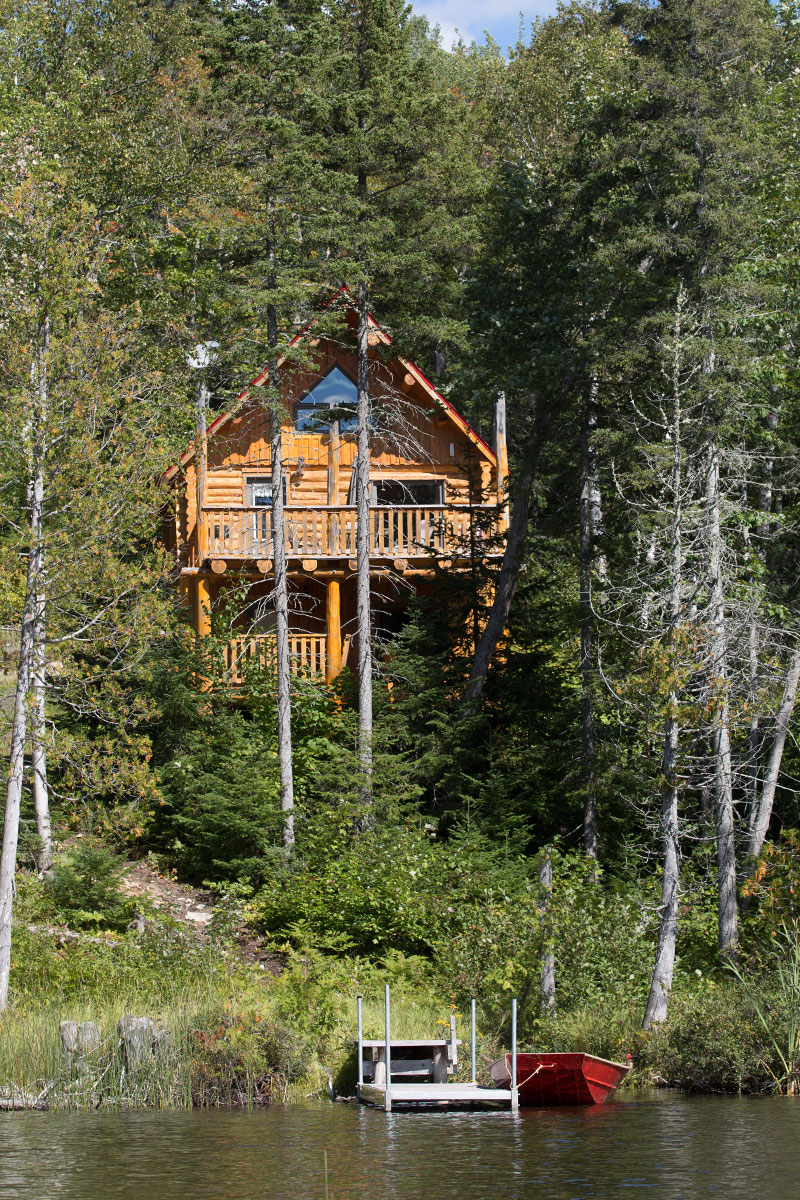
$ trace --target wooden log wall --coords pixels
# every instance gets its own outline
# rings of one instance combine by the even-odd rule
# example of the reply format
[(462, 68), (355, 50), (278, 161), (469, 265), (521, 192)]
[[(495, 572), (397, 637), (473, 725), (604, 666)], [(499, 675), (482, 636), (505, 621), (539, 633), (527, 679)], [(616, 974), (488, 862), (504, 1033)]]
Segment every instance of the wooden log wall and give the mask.
[[(375, 400), (389, 415), (389, 425), (395, 432), (385, 438), (375, 437), (371, 449), (371, 475), (374, 480), (443, 481), (446, 504), (469, 504), (471, 478), (474, 500), (478, 494), (491, 501), (498, 488), (494, 467), (450, 417), (439, 409), (412, 376), (377, 362), (373, 366)], [(215, 432), (210, 423), (204, 507), (218, 510), (247, 504), (247, 478), (270, 476), (269, 413), (258, 404), (258, 387), (253, 389), (241, 412)], [(289, 420), (284, 422), (284, 449), (287, 479), (287, 504), (292, 507), (323, 508), (330, 503), (329, 488), (330, 439), (327, 432), (297, 431)], [(286, 409), (294, 415), (294, 405), (335, 365), (354, 379), (356, 375), (356, 358), (331, 342), (320, 342), (314, 369), (283, 370), (282, 379)], [(184, 565), (196, 565), (197, 510), (195, 465), (192, 459), (176, 478), (176, 538)], [(356, 449), (356, 437), (353, 431), (340, 434), (338, 446), (338, 505), (347, 506)]]

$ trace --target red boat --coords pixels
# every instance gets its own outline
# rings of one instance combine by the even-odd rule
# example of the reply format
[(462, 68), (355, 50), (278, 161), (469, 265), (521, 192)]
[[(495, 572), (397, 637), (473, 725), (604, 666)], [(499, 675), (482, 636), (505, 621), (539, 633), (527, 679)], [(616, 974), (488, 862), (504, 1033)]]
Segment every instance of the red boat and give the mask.
[[(632, 1066), (603, 1059), (587, 1053), (517, 1053), (517, 1083), (520, 1107), (539, 1107), (604, 1104)], [(489, 1067), (496, 1087), (511, 1087), (511, 1053), (507, 1054)]]

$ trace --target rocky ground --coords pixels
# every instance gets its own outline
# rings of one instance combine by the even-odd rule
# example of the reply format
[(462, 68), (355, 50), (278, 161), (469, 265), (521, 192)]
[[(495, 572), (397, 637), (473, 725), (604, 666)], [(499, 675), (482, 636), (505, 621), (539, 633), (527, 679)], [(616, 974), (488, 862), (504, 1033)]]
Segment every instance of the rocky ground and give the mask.
[[(132, 898), (143, 897), (159, 912), (196, 930), (199, 937), (205, 937), (214, 914), (214, 896), (212, 892), (179, 882), (174, 876), (161, 872), (150, 858), (130, 864), (125, 873), (122, 886), (126, 895)], [(242, 920), (233, 930), (234, 942), (243, 958), (273, 975), (279, 974), (284, 965), (282, 957), (267, 949), (262, 941)]]

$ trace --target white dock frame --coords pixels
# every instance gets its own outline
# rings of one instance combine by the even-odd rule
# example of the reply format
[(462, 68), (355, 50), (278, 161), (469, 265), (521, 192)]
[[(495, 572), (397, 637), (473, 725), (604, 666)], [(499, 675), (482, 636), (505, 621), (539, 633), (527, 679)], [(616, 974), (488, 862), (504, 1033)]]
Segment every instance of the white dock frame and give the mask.
[[(471, 1081), (467, 1083), (426, 1081), (407, 1083), (396, 1082), (392, 1078), (392, 1059), (390, 991), (388, 983), (385, 987), (385, 1039), (377, 1066), (386, 1070), (376, 1070), (375, 1082), (366, 1082), (364, 1078), (364, 1051), (362, 997), (357, 997), (358, 1031), (358, 1072), (357, 1095), (360, 1102), (390, 1113), (395, 1105), (450, 1107), (461, 1108), (470, 1107), (507, 1108), (516, 1113), (518, 1109), (518, 1088), (483, 1087), (476, 1082), (476, 1055), (475, 1000), (471, 1000)], [(512, 1079), (516, 1081), (517, 1025), (517, 1003), (515, 998), (512, 1002)], [(455, 1018), (450, 1019), (450, 1040), (455, 1050)], [(395, 1043), (395, 1046), (425, 1044), (412, 1042)]]

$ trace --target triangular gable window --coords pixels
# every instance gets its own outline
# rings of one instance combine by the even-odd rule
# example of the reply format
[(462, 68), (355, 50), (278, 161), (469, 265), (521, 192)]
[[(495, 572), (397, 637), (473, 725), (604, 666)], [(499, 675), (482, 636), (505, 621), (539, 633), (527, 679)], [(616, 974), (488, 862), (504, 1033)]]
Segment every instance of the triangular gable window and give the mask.
[(296, 430), (321, 431), (328, 428), (333, 420), (339, 419), (340, 433), (357, 428), (356, 408), (358, 395), (356, 386), (336, 365), (299, 402), (296, 409), (295, 426)]

